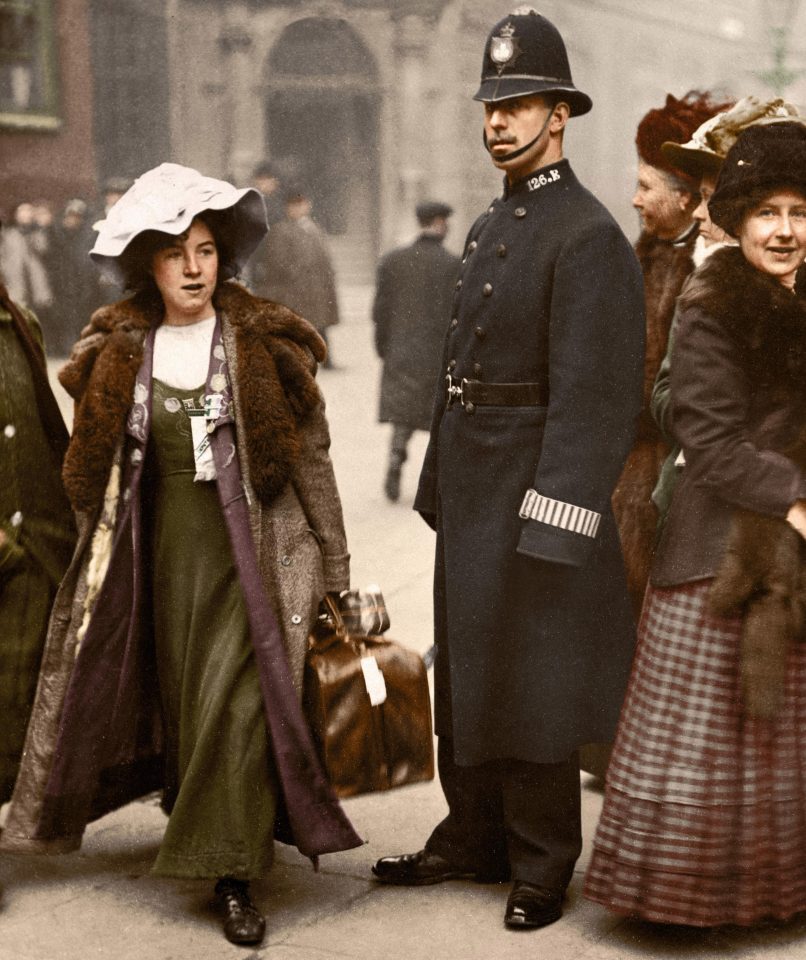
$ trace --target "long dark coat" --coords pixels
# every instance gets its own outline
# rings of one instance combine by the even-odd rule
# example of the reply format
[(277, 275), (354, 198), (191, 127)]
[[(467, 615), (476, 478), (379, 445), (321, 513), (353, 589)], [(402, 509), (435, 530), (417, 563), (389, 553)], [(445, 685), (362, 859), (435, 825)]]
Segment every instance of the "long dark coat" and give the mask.
[[(78, 847), (86, 822), (163, 784), (162, 738), (145, 591), (141, 481), (149, 433), (152, 336), (163, 311), (137, 297), (98, 310), (60, 378), (77, 402), (74, 430), (64, 467), (65, 485), (79, 521), (79, 543), (55, 601), (25, 753), (2, 840), (4, 849), (56, 852)], [(286, 308), (255, 298), (232, 282), (216, 291), (221, 337), (212, 352), (207, 391), (224, 397), (211, 436), (220, 502), (245, 600), (274, 758), (288, 818), (281, 835), (310, 857), (361, 843), (327, 785), (300, 708), (300, 689), (307, 638), (323, 594), (349, 586), (349, 568), (340, 504), (328, 452), (329, 437), (321, 396), (313, 378), (314, 357), (324, 357), (324, 346), (310, 326)]]
[(254, 291), (257, 295), (286, 306), (307, 320), (321, 333), (339, 322), (339, 315), (334, 271), (323, 230), (310, 219), (295, 221), (286, 219), (272, 227), (260, 251), (262, 260), (253, 267)]
[(0, 547), (0, 803), (11, 798), (35, 691), (50, 611), (58, 584), (69, 562), (75, 539), (75, 529), (70, 507), (61, 485), (60, 470), (68, 434), (48, 384), (40, 331), (35, 316), (4, 300), (0, 293), (0, 528), (6, 536)]
[(376, 351), (384, 362), (381, 386), (379, 420), (423, 430), (430, 429), (433, 400), (433, 386), (440, 369), (443, 347), (460, 260), (445, 250), (439, 238), (422, 234), (413, 244), (387, 253), (378, 265), (373, 315)]
[[(643, 297), (640, 271), (630, 244), (602, 205), (580, 185), (565, 159), (514, 185), (478, 219), (468, 236), (443, 360), (454, 376), (498, 383), (539, 382), (549, 400), (544, 407), (448, 406), (440, 385), (415, 508), (438, 529), (435, 595), (437, 733), (453, 737), (456, 762), (470, 766), (500, 757), (542, 762), (562, 761), (581, 744), (609, 739), (614, 731), (632, 656), (635, 635), (610, 497), (633, 440), (640, 403), (644, 334)], [(571, 506), (545, 522), (518, 516), (529, 489)], [(575, 505), (601, 517), (595, 536), (562, 528), (563, 517), (579, 518)]]

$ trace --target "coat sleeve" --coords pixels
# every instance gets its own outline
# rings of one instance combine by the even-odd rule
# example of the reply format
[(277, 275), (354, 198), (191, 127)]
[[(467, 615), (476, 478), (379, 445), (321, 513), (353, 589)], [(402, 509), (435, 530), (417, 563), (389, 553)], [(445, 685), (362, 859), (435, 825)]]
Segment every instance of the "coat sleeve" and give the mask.
[(776, 451), (757, 447), (748, 430), (751, 388), (740, 360), (741, 346), (725, 332), (720, 322), (694, 306), (682, 313), (675, 339), (671, 370), (672, 426), (675, 437), (685, 453), (687, 482), (706, 487), (730, 504), (764, 514), (783, 518), (796, 500), (806, 498), (806, 477), (792, 460)]
[(593, 550), (602, 514), (610, 512), (610, 498), (631, 447), (642, 396), (645, 329), (642, 282), (638, 263), (628, 242), (614, 222), (601, 222), (568, 239), (558, 258), (554, 276), (549, 333), (549, 400), (545, 429), (533, 489), (526, 491), (521, 510), (523, 522), (517, 552), (554, 563), (583, 566)]
[(655, 380), (650, 400), (650, 409), (653, 419), (665, 440), (673, 442), (670, 418), (670, 407), (671, 360), (678, 321), (676, 313), (669, 334), (667, 349)]
[(329, 452), (330, 446), (330, 435), (325, 413), (325, 407), (323, 399), (299, 431), (302, 447), (293, 478), (294, 487), (310, 524), (322, 547), (324, 560), (325, 588), (327, 592), (339, 592), (350, 587), (349, 556), (344, 525), (342, 507)]

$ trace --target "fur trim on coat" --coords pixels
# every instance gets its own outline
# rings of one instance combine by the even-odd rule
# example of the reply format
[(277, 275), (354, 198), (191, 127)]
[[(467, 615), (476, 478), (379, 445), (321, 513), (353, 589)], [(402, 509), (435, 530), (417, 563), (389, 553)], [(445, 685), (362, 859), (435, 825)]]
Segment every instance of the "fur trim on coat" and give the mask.
[(644, 279), (646, 318), (646, 345), (641, 413), (638, 420), (636, 440), (613, 494), (612, 504), (620, 535), (629, 591), (636, 622), (639, 618), (653, 557), (657, 529), (658, 513), (651, 497), (669, 448), (651, 414), (651, 398), (655, 380), (666, 351), (676, 300), (685, 281), (693, 269), (692, 253), (695, 240), (694, 234), (679, 246), (643, 233), (635, 247)]
[[(802, 275), (800, 292), (794, 295), (774, 278), (751, 267), (737, 248), (727, 248), (713, 255), (696, 276), (680, 302), (695, 305), (723, 323), (727, 332), (739, 343), (752, 399), (759, 412), (758, 427), (752, 431), (753, 444), (788, 456), (806, 473), (806, 276)], [(804, 540), (784, 519), (737, 508), (734, 514), (725, 554), (711, 588), (710, 609), (719, 616), (742, 615), (741, 671), (745, 713), (753, 717), (774, 718), (783, 701), (788, 651), (795, 640), (803, 639), (805, 594)]]
[[(237, 383), (233, 385), (238, 394), (243, 413), (245, 442), (252, 484), (259, 499), (267, 505), (283, 490), (300, 455), (298, 428), (322, 400), (315, 378), (315, 362), (325, 359), (325, 344), (309, 323), (284, 306), (258, 298), (231, 280), (219, 286), (214, 303), (233, 328), (236, 346)], [(73, 434), (64, 464), (63, 480), (72, 505), (77, 512), (93, 510), (100, 504), (133, 397), (135, 379), (143, 358), (143, 344), (148, 329), (162, 320), (162, 301), (138, 295), (97, 310), (58, 378), (76, 402)]]

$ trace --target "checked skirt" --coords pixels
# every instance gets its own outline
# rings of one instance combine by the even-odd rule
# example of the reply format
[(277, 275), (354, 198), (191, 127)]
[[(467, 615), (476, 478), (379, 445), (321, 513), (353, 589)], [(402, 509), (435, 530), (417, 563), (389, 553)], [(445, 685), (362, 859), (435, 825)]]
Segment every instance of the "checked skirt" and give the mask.
[(584, 895), (618, 913), (651, 921), (696, 926), (749, 925), (766, 918), (786, 919), (806, 909), (806, 643), (797, 643), (789, 655), (785, 705), (773, 722), (746, 718), (741, 709), (739, 666), (740, 618), (725, 619), (709, 616), (705, 608), (710, 579), (671, 588), (648, 588), (641, 622), (638, 647), (608, 774), (604, 803), (585, 884)]

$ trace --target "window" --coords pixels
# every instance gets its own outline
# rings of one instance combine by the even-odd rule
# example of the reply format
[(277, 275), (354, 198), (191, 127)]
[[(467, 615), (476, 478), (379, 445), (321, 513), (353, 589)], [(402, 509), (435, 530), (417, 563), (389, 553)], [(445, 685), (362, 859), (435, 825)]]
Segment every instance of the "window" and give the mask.
[(60, 122), (56, 109), (56, 69), (53, 39), (53, 0), (0, 0), (0, 125), (44, 129), (56, 129)]

